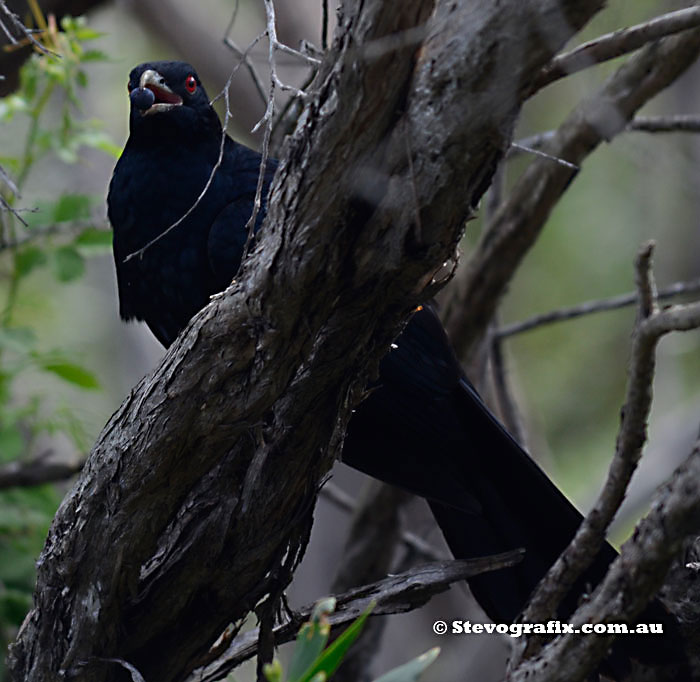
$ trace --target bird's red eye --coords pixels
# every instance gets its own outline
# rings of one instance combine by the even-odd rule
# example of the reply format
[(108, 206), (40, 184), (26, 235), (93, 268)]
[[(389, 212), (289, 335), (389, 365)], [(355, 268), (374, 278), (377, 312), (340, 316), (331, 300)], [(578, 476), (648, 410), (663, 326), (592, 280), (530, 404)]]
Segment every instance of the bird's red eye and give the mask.
[(197, 83), (195, 78), (193, 75), (189, 75), (185, 81), (185, 87), (188, 93), (193, 94), (197, 87)]

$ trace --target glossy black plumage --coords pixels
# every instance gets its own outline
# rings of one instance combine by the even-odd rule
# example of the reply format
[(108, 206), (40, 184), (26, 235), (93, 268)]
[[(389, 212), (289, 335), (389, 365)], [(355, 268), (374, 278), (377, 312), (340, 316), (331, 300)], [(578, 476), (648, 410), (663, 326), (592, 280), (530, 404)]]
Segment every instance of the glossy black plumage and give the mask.
[[(466, 558), (526, 547), (526, 558), (518, 567), (476, 577), (469, 584), (490, 617), (499, 623), (515, 618), (536, 583), (573, 535), (582, 517), (492, 416), (464, 376), (439, 321), (430, 305), (415, 314), (382, 363), (375, 389), (352, 418), (343, 454), (343, 461), (375, 477), (403, 487), (427, 498), (454, 554)], [(221, 126), (192, 67), (179, 62), (150, 62), (133, 69), (129, 83), (132, 102), (129, 140), (115, 169), (108, 196), (109, 218), (114, 230), (114, 251), (122, 319), (144, 320), (163, 345), (169, 345), (197, 311), (230, 282), (240, 263), (259, 170), (260, 155), (226, 137), (222, 162), (207, 193), (184, 221), (139, 256), (126, 260), (183, 216), (197, 200), (219, 156)], [(568, 600), (567, 610), (572, 609), (585, 584), (598, 582), (616, 553), (607, 544)], [(151, 109), (143, 88), (152, 90), (157, 111)], [(268, 163), (266, 185), (272, 178), (276, 163)], [(653, 621), (666, 617), (659, 610), (649, 614)]]

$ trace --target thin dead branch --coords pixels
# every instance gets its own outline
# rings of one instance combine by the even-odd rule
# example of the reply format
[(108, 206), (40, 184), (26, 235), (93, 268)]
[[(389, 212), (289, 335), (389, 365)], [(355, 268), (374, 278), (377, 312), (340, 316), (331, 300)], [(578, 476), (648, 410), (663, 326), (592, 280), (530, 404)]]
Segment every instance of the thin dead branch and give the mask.
[[(521, 560), (524, 554), (521, 549), (493, 556), (465, 561), (443, 561), (424, 565), (368, 585), (355, 588), (336, 596), (336, 611), (328, 616), (331, 626), (345, 625), (355, 620), (374, 602), (373, 617), (408, 612), (425, 604), (435, 595), (445, 591), (450, 585), (481, 573), (515, 565)], [(214, 663), (193, 673), (185, 682), (215, 682), (244, 662), (257, 654), (258, 629), (254, 629), (234, 639), (223, 655)], [(275, 645), (279, 645), (294, 638), (301, 624), (309, 618), (315, 607), (311, 604), (304, 607), (294, 614), (294, 618), (274, 628)]]
[(267, 96), (262, 81), (249, 56), (249, 53), (252, 48), (264, 34), (259, 35), (248, 47), (242, 50), (238, 46), (231, 36), (231, 33), (237, 18), (239, 4), (237, 0), (230, 20), (225, 33), (223, 41), (226, 46), (233, 51), (237, 58), (241, 60), (245, 65), (257, 92), (260, 97), (263, 104), (267, 104)]
[(550, 83), (594, 65), (610, 60), (639, 49), (653, 41), (700, 25), (700, 7), (695, 6), (668, 13), (632, 27), (621, 29), (585, 43), (570, 51), (555, 57), (540, 73), (533, 83), (529, 96), (531, 96)]
[[(637, 321), (632, 341), (628, 384), (615, 453), (601, 493), (571, 542), (539, 584), (522, 616), (524, 622), (545, 622), (554, 616), (564, 596), (578, 578), (592, 562), (604, 541), (606, 532), (623, 500), (625, 492), (640, 459), (646, 439), (647, 420), (651, 408), (656, 346), (662, 336), (672, 331), (684, 331), (700, 327), (700, 302), (658, 310), (655, 284), (651, 268), (654, 244), (650, 241), (641, 250), (636, 262), (636, 280), (639, 304)], [(541, 641), (529, 639), (518, 644), (510, 664), (511, 671), (516, 670), (525, 657), (532, 657)]]
[[(431, 545), (422, 538), (414, 533), (404, 530), (401, 534), (401, 539), (404, 544), (408, 548), (420, 558), (435, 561), (442, 561), (448, 558), (445, 554)], [(354, 514), (357, 508), (357, 504), (354, 498), (335, 484), (328, 482), (323, 487), (320, 492), (321, 496), (345, 511), (349, 513)]]
[[(638, 292), (631, 292), (612, 297), (588, 301), (566, 308), (559, 309), (534, 316), (525, 320), (501, 326), (494, 333), (501, 339), (511, 337), (550, 324), (566, 321), (601, 312), (616, 310), (635, 305), (638, 300)], [(659, 290), (657, 294), (657, 300), (665, 300), (688, 294), (700, 293), (700, 278), (692, 280), (675, 283)]]
[(4, 0), (0, 0), (0, 27), (12, 46), (16, 46), (20, 44), (20, 39), (16, 36), (20, 35), (35, 49), (45, 54), (50, 54), (56, 57), (59, 56), (36, 39), (33, 31), (24, 25), (17, 15), (8, 8)]
[(693, 115), (675, 115), (673, 116), (655, 116), (637, 117), (631, 121), (628, 126), (628, 130), (652, 133), (675, 132), (690, 132), (695, 133), (700, 132), (700, 117)]
[(13, 462), (0, 468), (0, 490), (16, 487), (28, 487), (67, 480), (78, 473), (84, 465), (84, 460), (80, 460), (70, 463), (47, 461), (44, 456), (28, 462)]

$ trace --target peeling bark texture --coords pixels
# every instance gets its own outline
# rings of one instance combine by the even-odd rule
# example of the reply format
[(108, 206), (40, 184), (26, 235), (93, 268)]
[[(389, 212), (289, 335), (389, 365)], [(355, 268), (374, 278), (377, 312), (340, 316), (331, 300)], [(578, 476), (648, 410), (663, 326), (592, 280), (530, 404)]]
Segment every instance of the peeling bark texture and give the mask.
[[(436, 289), (429, 285), (434, 274), (452, 254), (470, 210), (477, 204), (509, 142), (522, 95), (547, 60), (603, 5), (602, 0), (521, 0), (440, 2), (431, 18), (432, 3), (417, 0), (395, 3), (367, 0), (347, 5), (311, 99), (286, 147), (274, 185), (263, 237), (236, 281), (193, 320), (153, 373), (137, 385), (103, 430), (77, 483), (59, 508), (40, 559), (34, 606), (11, 649), (9, 667), (14, 681), (35, 682), (64, 679), (100, 682), (124, 678), (122, 667), (97, 659), (118, 658), (137, 668), (146, 680), (180, 681), (196, 668), (225, 626), (238, 622), (263, 599), (285, 587), (305, 545), (318, 484), (337, 456), (350, 411), (412, 307)], [(410, 39), (381, 51), (382, 38), (411, 36), (428, 21), (422, 46)]]

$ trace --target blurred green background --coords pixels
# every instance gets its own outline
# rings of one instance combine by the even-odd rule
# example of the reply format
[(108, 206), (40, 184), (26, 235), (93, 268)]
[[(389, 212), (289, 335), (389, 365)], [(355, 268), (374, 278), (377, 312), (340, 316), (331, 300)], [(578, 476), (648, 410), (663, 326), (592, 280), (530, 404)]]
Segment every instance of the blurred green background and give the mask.
[[(40, 208), (24, 214), (28, 229), (3, 212), (0, 275), (0, 466), (37, 459), (71, 464), (84, 457), (104, 424), (141, 376), (154, 367), (163, 351), (143, 325), (124, 325), (119, 319), (104, 200), (116, 155), (126, 139), (128, 119), (127, 73), (138, 62), (166, 57), (191, 61), (204, 77), (210, 97), (220, 91), (236, 58), (223, 44), (224, 29), (238, 5), (232, 36), (242, 48), (265, 28), (262, 2), (169, 0), (165, 2), (106, 2), (88, 14), (85, 23), (68, 22), (62, 44), (71, 57), (50, 68), (36, 58), (25, 67), (21, 91), (0, 101), (0, 165), (20, 184), (21, 199), (0, 181), (4, 197), (17, 208)], [(651, 134), (628, 132), (594, 152), (552, 215), (542, 236), (512, 283), (500, 316), (503, 324), (594, 298), (603, 298), (633, 290), (633, 260), (642, 241), (657, 240), (656, 275), (660, 286), (700, 276), (699, 181), (700, 146), (693, 134)], [(570, 496), (584, 509), (596, 494), (612, 453), (624, 391), (634, 310), (628, 309), (543, 327), (506, 341), (507, 363), (532, 453)], [(617, 529), (616, 540), (622, 540), (657, 485), (688, 452), (697, 431), (700, 400), (699, 334), (666, 337), (660, 344), (649, 447)], [(30, 604), (34, 563), (55, 510), (71, 482), (0, 490), (0, 641), (10, 642)], [(476, 608), (460, 587), (419, 612), (392, 619), (376, 668), (377, 673), (439, 643), (445, 650), (426, 679), (453, 679), (468, 655), (479, 680), (497, 679), (507, 644), (474, 636), (437, 642), (428, 625), (436, 618), (465, 617)], [(312, 543), (290, 593), (296, 603), (312, 601), (327, 592), (341, 554), (348, 516), (321, 498)], [(596, 89), (623, 58), (585, 71), (546, 88), (524, 107), (516, 139), (555, 128), (582, 97)], [(577, 42), (689, 4), (656, 0), (618, 0), (596, 17)], [(320, 46), (320, 2), (278, 0), (279, 37), (296, 47), (302, 38)], [(248, 132), (265, 109), (242, 69), (234, 82), (232, 133), (253, 146), (258, 141)], [(697, 66), (643, 110), (647, 114), (697, 113), (700, 73)], [(440, 542), (424, 508), (417, 502), (410, 515), (414, 529)], [(299, 86), (308, 74), (302, 65), (285, 57), (282, 72), (286, 80)], [(338, 465), (334, 480), (354, 492), (363, 484), (361, 476)], [(511, 185), (531, 160), (521, 155), (507, 164), (507, 185)], [(480, 229), (480, 220), (470, 223), (464, 246), (465, 261)], [(265, 41), (251, 52), (267, 83)]]

